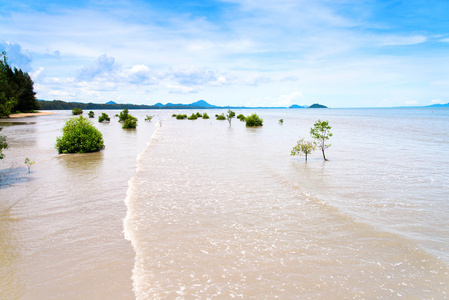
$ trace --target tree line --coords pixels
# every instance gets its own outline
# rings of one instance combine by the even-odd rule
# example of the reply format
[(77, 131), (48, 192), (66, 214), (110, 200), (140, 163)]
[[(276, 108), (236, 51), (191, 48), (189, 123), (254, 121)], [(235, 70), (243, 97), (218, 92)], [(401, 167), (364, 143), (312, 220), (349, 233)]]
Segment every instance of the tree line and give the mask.
[(34, 84), (29, 74), (15, 67), (13, 68), (9, 65), (6, 52), (1, 52), (0, 63), (0, 117), (8, 117), (11, 113), (28, 112), (32, 112), (40, 108), (39, 104), (36, 98), (36, 94), (34, 91)]

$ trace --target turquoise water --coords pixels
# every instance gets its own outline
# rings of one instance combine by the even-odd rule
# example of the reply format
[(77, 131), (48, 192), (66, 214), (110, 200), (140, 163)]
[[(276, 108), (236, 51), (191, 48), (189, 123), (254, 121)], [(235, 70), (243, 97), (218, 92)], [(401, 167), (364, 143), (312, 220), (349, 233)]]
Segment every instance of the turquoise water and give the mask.
[[(115, 119), (109, 124), (96, 124), (105, 136), (106, 150), (96, 154), (58, 156), (53, 147), (55, 138), (69, 114), (64, 111), (52, 116), (16, 120), (27, 124), (7, 124), (3, 131), (11, 145), (1, 166), (3, 212), (1, 216), (2, 262), (3, 293), (31, 300), (36, 295), (46, 298), (176, 298), (360, 298), (389, 297), (446, 298), (448, 293), (449, 235), (448, 227), (449, 147), (449, 109), (353, 109), (235, 110), (237, 114), (258, 113), (264, 120), (264, 127), (248, 128), (237, 119), (232, 122), (200, 119), (193, 121), (173, 119), (171, 113), (185, 113), (190, 115), (192, 111), (131, 111), (140, 119), (137, 131), (123, 131)], [(313, 153), (306, 164), (303, 157), (290, 157), (290, 152), (299, 137), (309, 138), (309, 129), (317, 119), (328, 120), (334, 134), (324, 162), (319, 151)], [(37, 161), (28, 175), (21, 159), (27, 156)], [(156, 115), (152, 122), (143, 122), (145, 114)], [(209, 117), (223, 111), (209, 110)], [(41, 272), (46, 274), (47, 280), (42, 280)]]

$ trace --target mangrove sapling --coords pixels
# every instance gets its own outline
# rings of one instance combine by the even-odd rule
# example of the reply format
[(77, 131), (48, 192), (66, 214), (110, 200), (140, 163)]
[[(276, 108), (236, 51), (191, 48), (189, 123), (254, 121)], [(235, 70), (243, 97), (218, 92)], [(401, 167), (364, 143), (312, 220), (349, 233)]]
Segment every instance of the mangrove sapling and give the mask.
[(192, 113), (192, 115), (188, 117), (188, 120), (195, 120), (199, 117), (198, 116), (196, 113)]
[[(4, 135), (0, 135), (0, 159), (3, 159), (5, 155), (2, 152), (3, 149), (7, 149), (8, 147), (8, 145), (6, 141), (6, 137)], [(0, 128), (0, 132), (2, 130), (1, 126)]]
[(202, 118), (202, 114), (198, 112), (196, 114), (197, 118)]
[(177, 116), (176, 114), (176, 119), (180, 120), (188, 118), (187, 117), (187, 115), (185, 114), (178, 114)]
[(305, 141), (304, 138), (300, 138), (297, 142), (296, 146), (294, 146), (291, 152), (291, 156), (299, 155), (304, 154), (305, 156), (305, 161), (307, 161), (308, 155), (309, 154), (316, 149), (316, 144), (310, 141)]
[(237, 119), (238, 119), (243, 122), (245, 121), (245, 116), (243, 114), (239, 114), (237, 117)]
[(210, 118), (207, 113), (204, 113), (202, 116), (203, 119), (209, 119)]
[(80, 108), (73, 108), (72, 110), (72, 114), (74, 115), (78, 115), (83, 114), (83, 110)]
[(216, 118), (216, 120), (226, 120), (226, 118), (224, 114), (218, 115), (217, 113)]
[(152, 116), (146, 115), (145, 121), (151, 121), (154, 116)]
[(118, 116), (119, 118), (119, 122), (124, 122), (127, 118), (129, 114), (129, 110), (127, 108), (123, 108), (125, 109), (121, 112), (120, 113)]
[(283, 119), (280, 119), (279, 122), (280, 125), (282, 125), (284, 121)]
[(226, 118), (228, 120), (230, 127), (231, 125), (232, 118), (236, 117), (235, 116), (235, 112), (233, 112), (233, 111), (229, 109), (227, 113)]
[(102, 134), (93, 124), (89, 119), (80, 116), (72, 118), (66, 122), (62, 130), (63, 134), (61, 137), (57, 137), (55, 147), (58, 151), (59, 154), (64, 153), (83, 153), (99, 151), (104, 148), (104, 143)]
[(263, 126), (263, 119), (262, 119), (255, 113), (245, 118), (246, 122), (246, 126), (249, 127)]
[(35, 162), (30, 160), (28, 157), (27, 157), (24, 162), (27, 166), (28, 168), (28, 172), (30, 173), (31, 166), (34, 164), (35, 164)]
[(328, 140), (333, 135), (330, 131), (331, 127), (328, 122), (329, 121), (321, 121), (319, 120), (315, 122), (314, 127), (311, 128), (310, 133), (311, 137), (316, 140), (317, 140), (317, 144), (320, 149), (321, 149), (324, 161), (327, 161), (325, 154), (325, 149), (329, 148), (332, 144), (325, 144), (326, 140)]
[(103, 113), (99, 116), (98, 121), (101, 122), (110, 122), (110, 117), (105, 113)]
[(128, 114), (126, 118), (123, 123), (122, 128), (125, 129), (133, 129), (137, 127), (137, 118), (129, 114)]
[(89, 111), (88, 116), (90, 118), (94, 118), (94, 114), (95, 115), (93, 111)]

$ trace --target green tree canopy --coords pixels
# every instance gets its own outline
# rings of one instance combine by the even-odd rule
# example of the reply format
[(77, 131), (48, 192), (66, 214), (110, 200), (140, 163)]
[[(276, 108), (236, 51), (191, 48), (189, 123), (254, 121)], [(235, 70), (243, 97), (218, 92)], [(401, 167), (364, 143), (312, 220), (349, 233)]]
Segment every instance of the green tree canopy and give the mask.
[(122, 128), (125, 129), (133, 129), (137, 127), (137, 118), (129, 114), (128, 113), (127, 117), (123, 123)]
[(305, 141), (305, 139), (304, 138), (300, 138), (297, 142), (296, 146), (294, 146), (291, 152), (291, 154), (292, 156), (304, 154), (305, 156), (305, 161), (307, 161), (308, 155), (309, 154), (316, 149), (316, 144), (310, 141)]
[(227, 113), (226, 118), (228, 120), (230, 127), (231, 125), (232, 118), (234, 118), (236, 114), (235, 113), (235, 112), (229, 109)]
[(110, 117), (105, 113), (103, 113), (99, 116), (98, 121), (101, 122), (110, 122)]
[(123, 122), (122, 128), (125, 129), (129, 129), (136, 128), (137, 126), (137, 118), (129, 114), (129, 110), (127, 108), (123, 108), (125, 109), (119, 114), (119, 122)]
[(224, 114), (220, 114), (222, 115), (216, 115), (216, 120), (226, 120), (226, 118)]
[(28, 73), (14, 67), (14, 69), (8, 64), (6, 52), (1, 52), (0, 69), (0, 116), (7, 116), (11, 113), (18, 112), (31, 112), (39, 109), (39, 104), (36, 98), (34, 90), (34, 84)]
[(72, 110), (72, 114), (74, 115), (78, 115), (83, 114), (83, 110), (80, 108), (73, 108)]
[(123, 122), (128, 118), (129, 112), (128, 108), (124, 108), (122, 112), (120, 112), (119, 117), (119, 122)]
[(104, 144), (103, 137), (100, 131), (94, 126), (92, 122), (80, 115), (79, 117), (75, 117), (68, 120), (62, 130), (63, 134), (62, 137), (57, 137), (55, 147), (58, 151), (58, 153), (84, 153), (100, 151), (104, 148)]
[(248, 127), (263, 126), (263, 119), (262, 119), (255, 113), (245, 118), (247, 128)]

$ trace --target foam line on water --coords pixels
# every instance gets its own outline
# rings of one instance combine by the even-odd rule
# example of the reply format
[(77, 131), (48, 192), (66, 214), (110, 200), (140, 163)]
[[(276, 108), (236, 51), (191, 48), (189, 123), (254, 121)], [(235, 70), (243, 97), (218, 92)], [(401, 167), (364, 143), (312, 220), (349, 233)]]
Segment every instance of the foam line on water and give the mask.
[(135, 199), (136, 187), (136, 183), (138, 179), (138, 174), (141, 168), (141, 161), (143, 156), (157, 139), (160, 130), (162, 126), (162, 121), (158, 121), (155, 125), (157, 128), (151, 137), (145, 149), (137, 156), (136, 161), (136, 172), (134, 176), (129, 180), (128, 185), (128, 189), (126, 194), (125, 203), (127, 208), (127, 212), (125, 218), (123, 222), (124, 233), (125, 239), (129, 240), (131, 243), (135, 252), (135, 264), (133, 268), (133, 273), (132, 277), (133, 283), (133, 290), (135, 294), (137, 299), (141, 298), (138, 296), (139, 292), (137, 289), (139, 278), (142, 278), (138, 274), (138, 260), (139, 250), (138, 243), (136, 235), (136, 228), (133, 221), (135, 212), (133, 208), (133, 200)]

